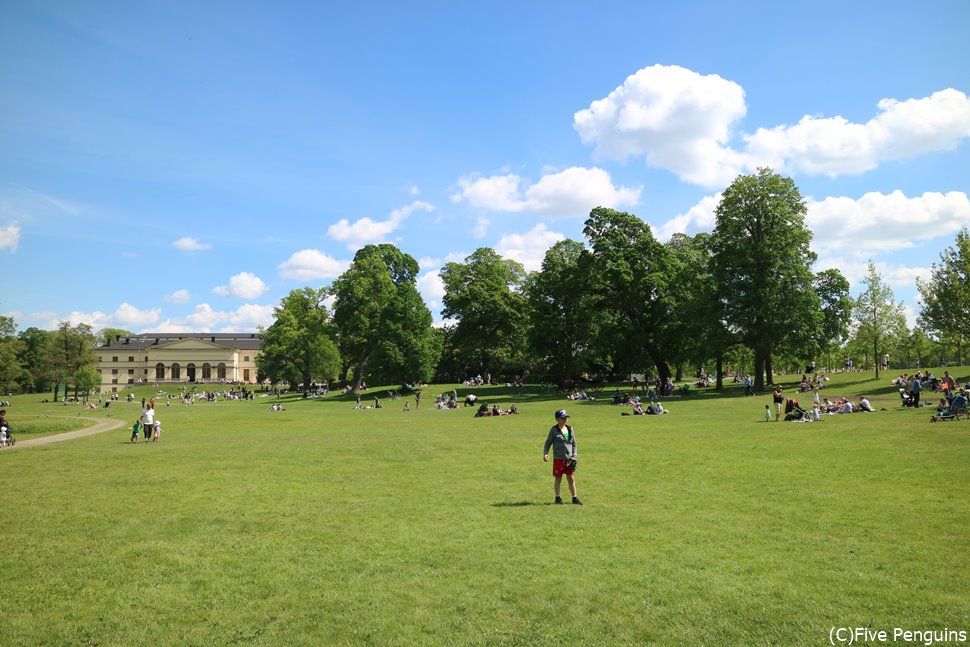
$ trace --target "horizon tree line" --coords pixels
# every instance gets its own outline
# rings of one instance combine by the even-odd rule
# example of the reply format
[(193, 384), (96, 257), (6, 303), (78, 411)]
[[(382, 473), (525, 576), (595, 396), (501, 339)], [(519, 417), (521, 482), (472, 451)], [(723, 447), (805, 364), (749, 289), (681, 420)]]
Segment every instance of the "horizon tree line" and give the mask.
[[(583, 226), (584, 242), (564, 240), (547, 249), (540, 270), (533, 272), (483, 246), (460, 262), (447, 263), (439, 272), (445, 287), (442, 315), (452, 323), (437, 329), (417, 287), (418, 261), (391, 244), (368, 245), (358, 250), (348, 270), (328, 286), (293, 289), (274, 310), (274, 324), (260, 331), (263, 342), (258, 378), (306, 386), (315, 381), (340, 382), (358, 391), (364, 383), (388, 385), (436, 381), (458, 382), (474, 375), (566, 384), (583, 376), (606, 378), (644, 373), (656, 378), (682, 380), (686, 372), (705, 366), (720, 390), (726, 370), (753, 375), (755, 391), (764, 391), (777, 371), (804, 368), (817, 362), (832, 371), (846, 355), (879, 372), (882, 356), (906, 357), (906, 366), (937, 354), (962, 362), (962, 340), (970, 328), (970, 236), (965, 228), (936, 264), (928, 281), (916, 280), (923, 304), (917, 327), (907, 331), (903, 309), (870, 261), (862, 292), (853, 299), (846, 279), (836, 268), (813, 273), (812, 233), (805, 224), (807, 209), (795, 182), (764, 167), (751, 175), (741, 175), (723, 192), (712, 233), (676, 234), (664, 244), (656, 240), (649, 225), (636, 215), (603, 207), (593, 208)], [(18, 334), (12, 317), (0, 317), (0, 390), (43, 391), (86, 393), (100, 384), (93, 348), (130, 332), (108, 327), (95, 334), (90, 325), (61, 322), (55, 332), (30, 328)]]

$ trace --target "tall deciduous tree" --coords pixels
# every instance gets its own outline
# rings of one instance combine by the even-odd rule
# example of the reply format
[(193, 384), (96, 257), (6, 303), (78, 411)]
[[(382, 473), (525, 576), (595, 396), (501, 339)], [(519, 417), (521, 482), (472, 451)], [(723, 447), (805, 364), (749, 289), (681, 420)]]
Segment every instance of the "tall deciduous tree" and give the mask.
[(442, 316), (458, 320), (452, 339), (462, 356), (484, 377), (491, 372), (509, 368), (525, 348), (528, 320), (528, 303), (523, 293), (526, 272), (520, 263), (500, 257), (493, 249), (480, 248), (464, 259), (463, 263), (452, 262), (445, 265), (439, 273), (445, 287)]
[(594, 357), (591, 345), (598, 323), (589, 286), (590, 261), (581, 242), (565, 240), (557, 243), (546, 252), (540, 271), (530, 275), (525, 291), (530, 304), (531, 320), (529, 343), (538, 360), (545, 368), (544, 373), (551, 372), (561, 380), (572, 378), (602, 361)]
[(614, 369), (637, 370), (652, 364), (662, 380), (671, 375), (669, 363), (670, 347), (678, 342), (668, 333), (675, 298), (669, 289), (669, 270), (675, 261), (666, 248), (655, 239), (648, 224), (635, 215), (601, 207), (592, 210), (583, 231), (589, 242), (592, 260), (590, 271), (591, 291), (596, 297), (595, 307), (602, 319), (599, 345), (614, 352)]
[(51, 385), (52, 376), (47, 363), (54, 334), (50, 331), (42, 330), (35, 327), (29, 327), (18, 334), (21, 345), (18, 358), (24, 369), (18, 382), (24, 392), (46, 392)]
[(875, 376), (879, 377), (880, 350), (889, 339), (906, 336), (906, 324), (902, 302), (895, 302), (892, 289), (883, 282), (874, 264), (869, 261), (867, 274), (863, 281), (865, 289), (855, 300), (853, 312), (857, 325), (856, 338), (862, 343), (867, 343), (873, 353), (872, 357), (875, 367)]
[(820, 353), (827, 353), (836, 348), (840, 347), (847, 339), (852, 318), (852, 310), (853, 300), (850, 293), (850, 285), (848, 280), (835, 268), (825, 270), (817, 274), (814, 280), (814, 288), (820, 299), (822, 319), (817, 336), (817, 345)]
[(930, 281), (917, 280), (917, 285), (923, 303), (919, 317), (920, 324), (926, 329), (939, 335), (951, 335), (963, 340), (970, 335), (970, 234), (966, 228), (957, 233), (955, 245), (941, 252), (939, 264), (932, 264)]
[[(65, 396), (77, 370), (83, 366), (96, 366), (96, 358), (94, 351), (95, 336), (90, 325), (82, 323), (72, 327), (70, 322), (64, 321), (58, 324), (58, 329), (54, 332), (52, 342), (48, 347), (47, 363), (50, 369), (54, 386), (54, 397), (56, 401), (58, 395), (59, 385), (63, 383), (65, 388)], [(76, 396), (79, 390), (78, 385), (74, 384)]]
[(19, 356), (22, 350), (22, 343), (16, 335), (16, 325), (13, 317), (0, 316), (0, 393), (8, 393), (17, 388), (23, 369)]
[(413, 381), (430, 377), (434, 369), (433, 360), (436, 354), (436, 337), (431, 328), (432, 316), (417, 291), (416, 280), (419, 268), (417, 260), (390, 244), (366, 245), (358, 251), (349, 269), (334, 281), (331, 291), (335, 298), (333, 321), (337, 331), (338, 347), (346, 366), (352, 370), (352, 389), (359, 390), (370, 361), (374, 358), (373, 375), (386, 379)]
[(820, 323), (820, 301), (813, 288), (812, 265), (817, 257), (809, 248), (812, 236), (805, 224), (806, 207), (798, 188), (790, 178), (783, 177), (764, 167), (754, 175), (740, 176), (725, 190), (716, 211), (716, 224), (712, 241), (712, 268), (727, 327), (755, 352), (755, 390), (763, 390), (765, 383), (772, 383), (771, 356), (774, 349), (785, 342), (792, 345), (809, 343)]
[(329, 313), (325, 304), (327, 290), (307, 288), (291, 291), (274, 311), (275, 322), (268, 328), (261, 331), (262, 352), (256, 359), (259, 372), (274, 382), (287, 381), (293, 384), (302, 384), (306, 390), (315, 379), (328, 380), (337, 377), (340, 366), (340, 360), (329, 323)]

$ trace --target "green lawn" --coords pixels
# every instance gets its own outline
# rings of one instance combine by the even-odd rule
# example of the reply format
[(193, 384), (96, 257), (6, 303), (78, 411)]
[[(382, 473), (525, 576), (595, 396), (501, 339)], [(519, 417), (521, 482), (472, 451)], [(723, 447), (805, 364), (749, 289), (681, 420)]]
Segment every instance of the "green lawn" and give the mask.
[[(129, 424), (122, 430), (54, 444), (0, 451), (3, 511), (0, 515), (0, 637), (9, 645), (310, 645), (519, 644), (822, 645), (833, 627), (970, 630), (970, 421), (930, 424), (930, 409), (902, 410), (886, 375), (835, 375), (828, 396), (868, 394), (879, 412), (829, 417), (816, 424), (762, 422), (767, 395), (744, 398), (738, 385), (721, 395), (706, 391), (668, 400), (669, 416), (628, 417), (606, 401), (567, 403), (552, 392), (512, 395), (503, 387), (470, 389), (488, 402), (519, 403), (520, 416), (474, 419), (471, 410), (434, 411), (433, 396), (451, 385), (424, 388), (422, 409), (403, 412), (402, 402), (383, 399), (384, 409), (355, 411), (347, 395), (307, 401), (284, 399), (286, 412), (266, 412), (270, 400), (158, 407), (164, 430), (160, 444), (128, 443), (138, 404), (114, 403), (109, 411)], [(585, 506), (553, 506), (550, 467), (541, 460), (543, 441), (559, 405), (570, 409), (582, 459), (576, 481)], [(41, 396), (14, 396), (7, 415), (16, 430), (19, 418), (65, 415), (93, 419), (108, 415), (39, 403)]]

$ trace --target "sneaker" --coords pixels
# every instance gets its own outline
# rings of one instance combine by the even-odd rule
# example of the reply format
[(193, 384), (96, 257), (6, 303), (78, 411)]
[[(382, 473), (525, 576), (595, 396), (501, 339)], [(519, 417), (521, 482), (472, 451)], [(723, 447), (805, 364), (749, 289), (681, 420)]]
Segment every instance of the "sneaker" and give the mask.
[(584, 505), (578, 497), (573, 497), (572, 499), (572, 503), (576, 505)]
[(562, 505), (563, 503), (562, 498), (557, 496), (554, 503), (558, 505)]

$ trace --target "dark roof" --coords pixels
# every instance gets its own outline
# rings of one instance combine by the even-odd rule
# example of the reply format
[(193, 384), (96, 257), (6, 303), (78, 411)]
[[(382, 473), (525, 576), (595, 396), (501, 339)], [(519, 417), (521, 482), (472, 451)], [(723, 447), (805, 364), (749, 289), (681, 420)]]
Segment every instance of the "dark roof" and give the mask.
[(96, 350), (143, 350), (151, 347), (169, 343), (184, 339), (197, 339), (241, 350), (261, 350), (262, 342), (258, 333), (144, 333), (136, 335), (117, 338), (108, 345), (100, 347)]

